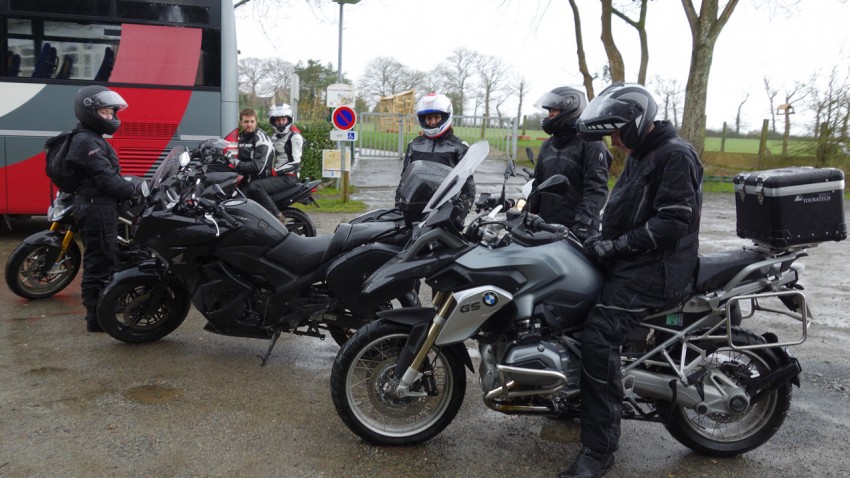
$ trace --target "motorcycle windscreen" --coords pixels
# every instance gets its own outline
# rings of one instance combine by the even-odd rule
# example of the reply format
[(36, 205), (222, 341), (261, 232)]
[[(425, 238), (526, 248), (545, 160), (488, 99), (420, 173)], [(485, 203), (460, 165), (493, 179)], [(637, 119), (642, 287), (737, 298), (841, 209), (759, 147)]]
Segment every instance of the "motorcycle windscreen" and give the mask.
[(485, 139), (472, 145), (468, 150), (460, 162), (454, 167), (452, 171), (445, 179), (425, 207), (423, 211), (425, 213), (435, 210), (454, 197), (459, 194), (467, 179), (472, 176), (475, 171), (487, 156), (489, 152), (489, 144)]

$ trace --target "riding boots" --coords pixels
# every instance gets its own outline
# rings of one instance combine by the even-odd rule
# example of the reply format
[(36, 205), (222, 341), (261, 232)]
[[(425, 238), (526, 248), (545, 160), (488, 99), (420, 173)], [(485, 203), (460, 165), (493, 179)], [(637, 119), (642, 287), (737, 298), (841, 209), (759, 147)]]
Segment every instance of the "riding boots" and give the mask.
[(597, 478), (604, 475), (613, 468), (615, 461), (614, 452), (604, 453), (600, 453), (596, 452), (584, 446), (573, 462), (566, 471), (562, 472), (557, 476), (560, 478)]

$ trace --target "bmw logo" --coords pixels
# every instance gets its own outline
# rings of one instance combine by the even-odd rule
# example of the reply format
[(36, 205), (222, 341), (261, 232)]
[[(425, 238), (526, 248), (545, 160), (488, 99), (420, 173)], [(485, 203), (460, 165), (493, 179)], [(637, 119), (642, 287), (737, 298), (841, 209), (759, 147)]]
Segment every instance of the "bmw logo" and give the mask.
[(496, 305), (498, 301), (498, 297), (497, 296), (494, 292), (489, 291), (484, 293), (483, 298), (482, 300), (484, 304), (488, 306), (492, 306)]

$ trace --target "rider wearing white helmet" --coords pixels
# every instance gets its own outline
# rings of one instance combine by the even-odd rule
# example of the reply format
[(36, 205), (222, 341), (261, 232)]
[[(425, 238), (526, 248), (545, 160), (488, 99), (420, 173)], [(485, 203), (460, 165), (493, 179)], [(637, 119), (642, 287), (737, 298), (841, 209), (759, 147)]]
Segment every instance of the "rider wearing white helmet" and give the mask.
[[(420, 99), (417, 104), (416, 112), (423, 134), (415, 138), (408, 144), (404, 159), (402, 175), (412, 161), (434, 161), (452, 167), (456, 166), (466, 153), (469, 147), (467, 143), (453, 135), (452, 120), (453, 107), (450, 99), (445, 94), (429, 93)], [(474, 200), (475, 188), (474, 182), (471, 177), (462, 191), (470, 204)], [(398, 205), (399, 193), (397, 189), (396, 201)]]

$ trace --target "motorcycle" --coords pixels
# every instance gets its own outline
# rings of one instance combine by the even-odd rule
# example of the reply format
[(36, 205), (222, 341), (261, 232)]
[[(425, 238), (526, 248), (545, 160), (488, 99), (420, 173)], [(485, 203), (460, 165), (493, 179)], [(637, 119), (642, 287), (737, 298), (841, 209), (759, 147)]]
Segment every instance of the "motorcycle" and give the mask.
[[(531, 214), (511, 209), (504, 220), (490, 212), (473, 220), (464, 230), (457, 221), (457, 201), (450, 199), (464, 180), (447, 178), (455, 183), (426, 206), (427, 216), (404, 251), (375, 271), (365, 284), (361, 297), (383, 295), (422, 277), (433, 289), (432, 307), (417, 307), (380, 311), (377, 320), (360, 329), (338, 351), (331, 372), (331, 394), (337, 413), (352, 432), (368, 442), (381, 445), (413, 445), (432, 439), (450, 424), (461, 407), (466, 391), (465, 369), (475, 370), (464, 340), (475, 340), (481, 357), (478, 374), (485, 406), (500, 413), (580, 418), (581, 343), (583, 322), (603, 284), (602, 272), (584, 252), (581, 243), (563, 226), (546, 224)], [(661, 423), (676, 440), (698, 453), (715, 456), (735, 456), (764, 444), (780, 428), (789, 409), (793, 384), (799, 386), (800, 363), (787, 352), (787, 347), (805, 342), (810, 315), (794, 261), (806, 255), (806, 245), (776, 249), (756, 243), (753, 247), (702, 256), (690, 290), (683, 301), (648, 315), (622, 349), (623, 418)], [(755, 315), (789, 319), (801, 333), (781, 341), (772, 330), (759, 335), (741, 324)], [(562, 175), (546, 180), (533, 194), (559, 193), (569, 186)], [(477, 165), (462, 161), (455, 170), (472, 172)]]
[[(29, 299), (40, 299), (50, 297), (61, 291), (73, 281), (81, 266), (82, 256), (79, 245), (74, 239), (78, 230), (74, 216), (76, 208), (73, 194), (59, 192), (49, 208), (47, 215), (50, 225), (47, 230), (38, 232), (27, 237), (11, 253), (5, 267), (5, 280), (10, 290), (18, 296)], [(138, 262), (147, 257), (145, 252), (132, 243), (132, 222), (139, 210), (128, 203), (123, 202), (119, 204), (119, 228), (118, 235), (119, 259), (122, 265)]]
[[(154, 251), (156, 258), (116, 273), (102, 295), (98, 308), (98, 320), (103, 329), (114, 338), (133, 343), (156, 341), (174, 331), (185, 320), (191, 304), (208, 320), (204, 330), (223, 335), (272, 340), (261, 363), (266, 364), (281, 332), (324, 338), (327, 331), (337, 343), (343, 343), (360, 327), (373, 318), (376, 311), (393, 306), (394, 301), (403, 306), (417, 306), (419, 302), (416, 285), (412, 281), (406, 291), (392, 291), (392, 296), (373, 295), (367, 302), (360, 297), (361, 284), (369, 274), (398, 253), (410, 238), (409, 216), (399, 210), (380, 210), (367, 213), (351, 222), (340, 224), (334, 233), (310, 238), (290, 233), (272, 214), (255, 202), (240, 198), (216, 202), (197, 193), (205, 190), (198, 172), (185, 168), (189, 155), (175, 148), (153, 177), (147, 205), (136, 226), (135, 241)], [(429, 174), (413, 175), (402, 185), (402, 209), (415, 209), (422, 192), (428, 190)], [(416, 168), (452, 168), (429, 162)]]
[[(204, 141), (190, 153), (190, 158), (204, 165), (206, 173), (206, 181), (210, 187), (201, 195), (211, 196), (216, 192), (215, 185), (225, 182), (233, 186), (223, 191), (219, 191), (218, 198), (235, 197), (246, 197), (241, 189), (244, 178), (229, 167), (229, 159), (236, 154), (236, 146), (221, 139)], [(298, 203), (314, 207), (320, 207), (312, 195), (320, 184), (320, 180), (304, 180), (269, 195), (286, 219), (286, 227), (290, 232), (307, 237), (315, 237), (317, 233), (315, 224), (308, 214), (292, 205)], [(281, 173), (292, 175), (297, 178), (298, 168), (295, 167)], [(202, 151), (205, 146), (216, 151), (210, 155), (208, 150)], [(218, 143), (210, 146), (213, 141)]]

